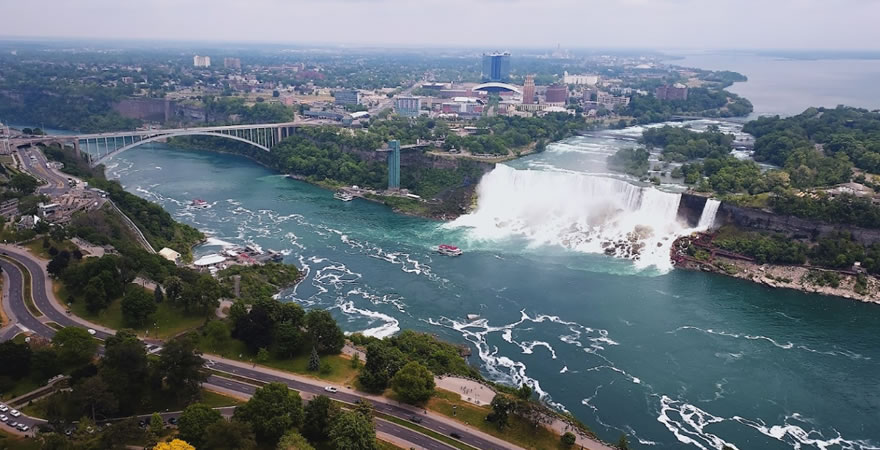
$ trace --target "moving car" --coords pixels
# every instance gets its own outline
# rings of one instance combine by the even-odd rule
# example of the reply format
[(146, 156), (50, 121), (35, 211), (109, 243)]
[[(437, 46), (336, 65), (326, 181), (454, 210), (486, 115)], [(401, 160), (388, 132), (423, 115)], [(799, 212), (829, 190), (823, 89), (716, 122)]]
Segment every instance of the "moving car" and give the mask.
[(408, 419), (411, 421), (415, 423), (419, 424), (422, 422), (422, 418), (418, 416), (412, 416)]
[(451, 432), (450, 435), (453, 438), (457, 439), (461, 439), (461, 436), (456, 432)]
[(338, 389), (336, 387), (330, 386), (325, 386), (324, 389), (325, 391), (330, 393), (334, 393), (338, 392)]
[(96, 330), (90, 328), (87, 330), (89, 334), (94, 336), (95, 334), (96, 336)]

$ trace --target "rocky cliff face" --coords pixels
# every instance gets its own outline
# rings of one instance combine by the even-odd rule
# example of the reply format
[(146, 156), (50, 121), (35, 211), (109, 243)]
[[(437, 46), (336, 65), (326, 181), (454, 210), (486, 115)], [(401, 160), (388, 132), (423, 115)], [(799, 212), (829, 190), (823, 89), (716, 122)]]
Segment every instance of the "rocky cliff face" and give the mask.
[(757, 209), (740, 207), (726, 203), (722, 203), (717, 216), (717, 223), (728, 224), (734, 224), (740, 227), (784, 233), (800, 237), (813, 238), (842, 230), (851, 233), (854, 239), (865, 245), (880, 241), (880, 230), (867, 229), (858, 227), (838, 224), (831, 224), (803, 219), (797, 217), (781, 215), (766, 211)]
[(699, 221), (707, 200), (707, 197), (690, 193), (682, 193), (678, 211), (678, 218), (686, 222), (688, 226), (693, 227), (697, 225)]

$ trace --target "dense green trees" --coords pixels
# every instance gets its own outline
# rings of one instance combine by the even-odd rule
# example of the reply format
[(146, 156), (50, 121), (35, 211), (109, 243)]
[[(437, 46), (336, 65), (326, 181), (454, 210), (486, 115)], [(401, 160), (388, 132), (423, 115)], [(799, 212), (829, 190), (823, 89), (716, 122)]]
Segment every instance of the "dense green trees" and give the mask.
[(333, 422), (332, 426), (329, 433), (333, 448), (351, 450), (376, 450), (377, 446), (374, 426), (372, 420), (355, 411), (346, 411), (337, 415)]
[(211, 425), (223, 419), (220, 412), (206, 405), (199, 403), (194, 403), (186, 407), (179, 418), (178, 426), (180, 438), (191, 444), (197, 448), (201, 448), (204, 443), (207, 436), (206, 432)]
[(646, 96), (634, 95), (628, 106), (621, 110), (621, 114), (634, 117), (636, 122), (642, 124), (661, 122), (669, 120), (673, 115), (689, 115), (709, 117), (738, 117), (745, 116), (752, 112), (752, 104), (746, 99), (724, 90), (717, 90), (705, 88), (690, 88), (687, 100), (662, 101), (652, 95)]
[(289, 389), (284, 383), (270, 383), (258, 389), (247, 403), (236, 408), (233, 419), (249, 423), (254, 430), (258, 443), (265, 445), (275, 445), (284, 434), (291, 429), (301, 427), (304, 419), (304, 413), (301, 399), (298, 393)]
[(330, 436), (330, 430), (333, 423), (340, 411), (339, 407), (332, 402), (328, 396), (320, 395), (311, 400), (306, 406), (302, 431), (303, 434), (313, 441), (322, 441), (327, 440)]
[(821, 150), (829, 157), (839, 157), (844, 154), (856, 167), (875, 173), (880, 172), (880, 112), (842, 106), (835, 108), (809, 108), (799, 115), (783, 118), (777, 116), (760, 118), (745, 124), (744, 131), (756, 136), (755, 151), (756, 158), (779, 165), (785, 164), (792, 153), (799, 149), (814, 148), (815, 143), (821, 146)]
[(215, 450), (253, 450), (257, 448), (257, 445), (254, 434), (249, 424), (242, 421), (222, 419), (213, 423), (206, 428), (204, 435), (203, 448)]
[(160, 354), (159, 360), (156, 366), (157, 372), (164, 381), (167, 388), (172, 391), (176, 392), (178, 396), (184, 398), (188, 397), (193, 398), (198, 395), (201, 383), (207, 379), (208, 374), (201, 370), (204, 363), (200, 352), (196, 350), (193, 340), (188, 336), (182, 336), (166, 342)]
[(132, 286), (127, 291), (121, 301), (121, 308), (123, 319), (128, 326), (135, 327), (140, 327), (148, 323), (158, 307), (152, 295), (148, 294), (145, 290)]
[(641, 177), (646, 176), (650, 168), (649, 159), (650, 153), (645, 148), (626, 148), (618, 151), (607, 159), (609, 167), (615, 170), (621, 171), (627, 174), (637, 177)]
[(390, 384), (393, 390), (404, 402), (417, 404), (426, 402), (433, 394), (435, 385), (434, 376), (428, 369), (416, 361), (411, 361), (396, 372), (390, 381)]
[(84, 328), (76, 327), (65, 327), (57, 332), (52, 339), (53, 346), (57, 349), (58, 356), (62, 363), (73, 366), (83, 365), (89, 362), (95, 354), (98, 347), (98, 343)]
[(775, 264), (803, 264), (806, 260), (808, 249), (806, 245), (782, 235), (753, 232), (722, 234), (712, 242), (720, 248), (754, 258), (760, 264), (770, 263)]
[(345, 336), (340, 328), (328, 311), (319, 309), (314, 309), (307, 312), (304, 318), (307, 336), (313, 347), (317, 348), (318, 352), (322, 354), (338, 354), (342, 349), (345, 343)]
[(870, 198), (860, 197), (849, 194), (843, 194), (833, 198), (825, 195), (801, 195), (791, 192), (785, 192), (770, 199), (770, 205), (774, 212), (785, 215), (791, 215), (807, 219), (822, 221), (828, 223), (834, 223), (858, 226), (865, 228), (880, 228), (880, 206), (874, 205)]
[(717, 126), (713, 125), (703, 132), (695, 131), (685, 127), (674, 127), (669, 125), (659, 128), (648, 128), (644, 130), (641, 140), (646, 146), (661, 148), (664, 159), (670, 161), (684, 161), (712, 156), (718, 158), (728, 154), (732, 149), (731, 145), (734, 139), (734, 135), (721, 132)]

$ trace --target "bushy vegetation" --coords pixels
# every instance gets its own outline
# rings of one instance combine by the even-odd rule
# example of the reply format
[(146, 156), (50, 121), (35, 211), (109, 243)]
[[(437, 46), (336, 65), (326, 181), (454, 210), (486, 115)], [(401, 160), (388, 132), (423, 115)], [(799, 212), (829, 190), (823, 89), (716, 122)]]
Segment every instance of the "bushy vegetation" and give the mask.
[(608, 157), (607, 161), (610, 168), (617, 170), (636, 177), (641, 177), (646, 176), (650, 168), (649, 159), (650, 154), (646, 149), (640, 148), (628, 148), (619, 150), (614, 154)]
[(726, 232), (722, 232), (713, 242), (717, 247), (753, 258), (760, 264), (805, 264), (808, 250), (807, 245), (778, 234), (769, 234), (758, 232), (731, 232), (731, 229)]
[(583, 118), (565, 113), (553, 113), (540, 117), (497, 116), (478, 119), (474, 126), (480, 128), (485, 128), (488, 133), (462, 137), (451, 135), (446, 136), (445, 148), (466, 149), (472, 153), (485, 154), (507, 155), (510, 151), (542, 140), (547, 141), (557, 141), (573, 135), (586, 127)]
[(745, 125), (744, 130), (756, 137), (755, 154), (757, 159), (780, 165), (787, 164), (789, 157), (798, 151), (806, 148), (813, 149), (816, 144), (821, 145), (823, 152), (830, 157), (842, 158), (844, 156), (857, 167), (875, 173), (880, 172), (880, 112), (842, 106), (835, 108), (809, 108), (799, 115), (783, 118), (777, 116), (760, 118)]
[(734, 136), (721, 132), (717, 126), (712, 125), (704, 132), (695, 131), (684, 127), (666, 126), (659, 128), (648, 128), (643, 131), (641, 141), (649, 147), (660, 147), (665, 160), (672, 161), (684, 161), (712, 156), (718, 158), (723, 157), (730, 152)]
[(716, 90), (704, 88), (690, 88), (687, 100), (662, 101), (652, 95), (644, 96), (637, 95), (633, 96), (628, 106), (621, 110), (621, 114), (634, 117), (635, 122), (641, 124), (654, 123), (666, 121), (676, 115), (689, 115), (709, 117), (738, 117), (745, 116), (752, 112), (753, 106), (748, 100), (737, 95), (724, 90)]
[(874, 205), (870, 198), (860, 197), (849, 194), (843, 194), (833, 198), (823, 194), (810, 195), (810, 194), (799, 195), (793, 192), (785, 192), (770, 198), (770, 206), (774, 212), (784, 215), (791, 215), (802, 218), (830, 223), (834, 223), (858, 226), (865, 228), (880, 228), (880, 206)]
[(279, 289), (295, 283), (299, 278), (299, 270), (292, 265), (270, 262), (265, 264), (244, 266), (245, 265), (234, 265), (219, 272), (218, 277), (221, 283), (231, 293), (233, 289), (235, 276), (240, 277), (240, 297), (249, 299), (264, 298), (270, 298), (277, 293)]

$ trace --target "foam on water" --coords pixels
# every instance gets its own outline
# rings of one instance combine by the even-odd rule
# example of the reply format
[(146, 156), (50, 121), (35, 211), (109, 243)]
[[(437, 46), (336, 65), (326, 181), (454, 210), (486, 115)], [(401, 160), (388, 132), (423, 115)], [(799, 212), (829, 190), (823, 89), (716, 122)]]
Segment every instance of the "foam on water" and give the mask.
[(505, 165), (498, 165), (492, 172), (483, 177), (478, 188), (479, 200), (477, 210), (446, 225), (451, 228), (467, 228), (473, 240), (503, 240), (513, 236), (525, 236), (532, 246), (554, 245), (585, 253), (612, 253), (619, 256), (632, 257), (639, 268), (653, 266), (662, 270), (672, 269), (669, 253), (672, 241), (688, 229), (676, 218), (681, 195), (662, 191), (649, 187), (640, 187), (621, 180), (576, 173), (524, 170), (517, 170)]

